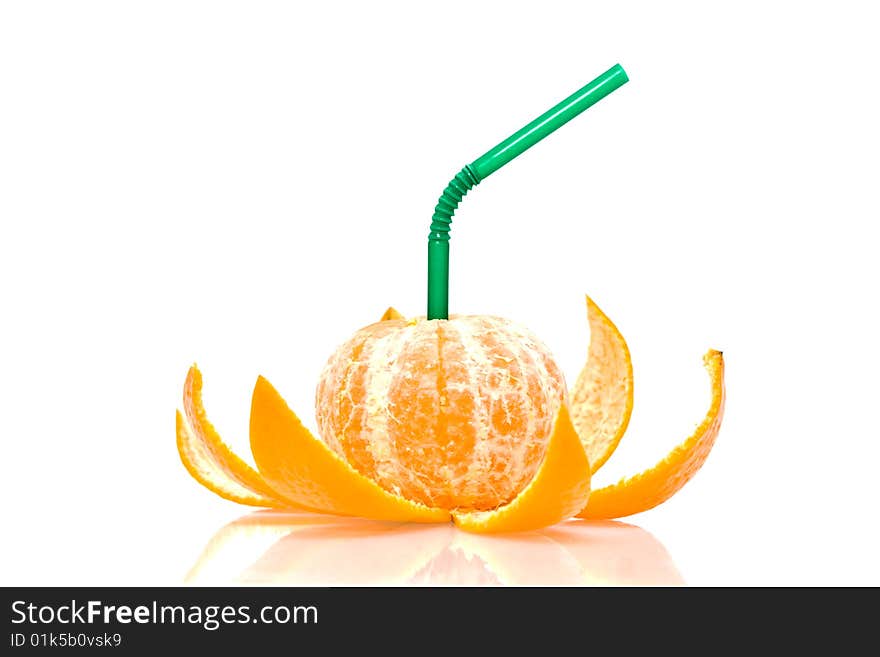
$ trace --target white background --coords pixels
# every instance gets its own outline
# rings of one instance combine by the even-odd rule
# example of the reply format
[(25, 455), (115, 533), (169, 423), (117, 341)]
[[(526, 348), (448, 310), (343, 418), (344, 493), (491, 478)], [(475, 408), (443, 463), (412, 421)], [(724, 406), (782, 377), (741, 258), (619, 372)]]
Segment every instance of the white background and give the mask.
[(700, 356), (710, 347), (724, 350), (728, 368), (728, 411), (715, 450), (695, 479), (665, 505), (629, 519), (663, 544), (686, 582), (693, 585), (878, 585), (877, 469), (880, 459), (877, 237), (880, 167), (877, 17), (868, 2), (340, 3), (173, 2), (5, 2), (0, 9), (0, 438), (2, 442), (2, 584), (179, 584), (215, 531), (249, 510), (213, 496), (190, 479), (175, 454), (173, 421), (187, 367), (197, 361), (205, 376), (207, 410), (224, 437), (246, 458), (249, 394), (259, 372), (269, 378), (310, 426), (317, 373), (336, 345), (392, 304), (408, 315), (424, 313), (426, 236), (434, 201), (455, 171), (617, 61), (632, 81), (474, 189), (456, 215), (452, 236), (451, 311), (494, 314), (524, 322), (545, 339), (572, 382), (586, 356), (585, 292), (614, 319), (630, 343), (637, 377), (632, 424), (618, 452), (595, 480), (600, 485), (650, 465), (690, 432), (705, 410), (709, 394)]

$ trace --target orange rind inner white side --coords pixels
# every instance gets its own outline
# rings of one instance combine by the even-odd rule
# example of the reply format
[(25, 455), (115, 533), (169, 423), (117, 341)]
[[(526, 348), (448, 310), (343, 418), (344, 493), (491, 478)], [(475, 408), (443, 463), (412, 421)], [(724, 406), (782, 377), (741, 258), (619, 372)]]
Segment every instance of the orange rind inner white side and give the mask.
[(197, 367), (193, 365), (188, 372), (184, 386), (184, 407), (186, 419), (178, 410), (176, 420), (177, 448), (184, 466), (197, 481), (220, 496), (233, 501), (253, 506), (301, 508), (291, 501), (283, 499), (269, 487), (260, 475), (229, 449), (207, 418), (202, 401), (202, 376)]
[(704, 363), (710, 377), (712, 396), (708, 411), (696, 430), (655, 466), (637, 475), (622, 479), (618, 483), (593, 491), (587, 505), (577, 516), (584, 518), (597, 518), (608, 519), (622, 517), (645, 511), (658, 505), (670, 498), (688, 482), (704, 463), (717, 437), (723, 416), (725, 399), (724, 372), (724, 363), (721, 351), (710, 350), (704, 357)]
[(630, 353), (625, 340), (617, 328), (591, 299), (587, 297), (588, 324), (590, 329), (590, 341), (587, 361), (570, 392), (572, 421), (582, 441), (594, 473), (604, 464), (616, 448), (627, 428), (633, 405), (633, 379)]

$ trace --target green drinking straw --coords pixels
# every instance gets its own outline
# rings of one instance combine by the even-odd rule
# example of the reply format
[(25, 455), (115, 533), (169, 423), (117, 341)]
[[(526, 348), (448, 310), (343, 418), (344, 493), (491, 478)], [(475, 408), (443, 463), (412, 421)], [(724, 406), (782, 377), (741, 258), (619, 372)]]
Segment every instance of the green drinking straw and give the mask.
[(450, 228), (452, 216), (462, 199), (470, 189), (548, 135), (628, 81), (627, 74), (618, 63), (465, 167), (452, 179), (441, 195), (435, 208), (430, 229), (428, 248), (428, 286), (427, 319), (448, 319), (448, 289)]

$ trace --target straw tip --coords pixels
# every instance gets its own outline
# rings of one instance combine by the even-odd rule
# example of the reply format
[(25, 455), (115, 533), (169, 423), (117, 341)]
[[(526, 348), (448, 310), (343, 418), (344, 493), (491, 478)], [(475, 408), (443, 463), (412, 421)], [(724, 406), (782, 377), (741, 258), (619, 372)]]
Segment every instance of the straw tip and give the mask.
[(611, 69), (615, 72), (622, 77), (623, 83), (628, 82), (629, 78), (626, 72), (621, 65), (618, 63)]

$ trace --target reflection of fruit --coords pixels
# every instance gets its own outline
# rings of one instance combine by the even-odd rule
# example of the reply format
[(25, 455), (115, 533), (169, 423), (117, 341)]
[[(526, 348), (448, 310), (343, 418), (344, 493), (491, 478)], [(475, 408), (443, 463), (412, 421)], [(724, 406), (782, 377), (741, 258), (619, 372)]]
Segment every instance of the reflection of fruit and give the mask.
[(416, 586), (502, 586), (503, 584), (499, 578), (488, 566), (481, 556), (467, 553), (459, 547), (452, 545), (448, 545), (429, 561), (420, 568), (414, 575), (407, 580), (406, 584)]
[(237, 583), (252, 585), (280, 583), (303, 586), (344, 586), (403, 585), (428, 561), (448, 544), (454, 531), (450, 525), (423, 525), (415, 526), (376, 522), (363, 519), (345, 519), (340, 522), (296, 530), (277, 541), (256, 560), (234, 578)]
[(637, 526), (615, 521), (568, 521), (546, 529), (540, 532), (563, 548), (578, 562), (583, 574), (583, 584), (594, 586), (664, 586), (683, 585), (684, 581), (665, 547), (647, 531)]
[(455, 531), (451, 525), (396, 524), (348, 517), (262, 512), (250, 514), (220, 529), (211, 539), (186, 579), (191, 585), (225, 584), (310, 586), (363, 585), (453, 586), (682, 585), (682, 578), (664, 547), (650, 534), (639, 527), (611, 521), (569, 521), (544, 530), (512, 535), (482, 536)]
[[(706, 417), (695, 433), (652, 470), (589, 494), (590, 472), (607, 459), (625, 431), (632, 407), (632, 369), (626, 342), (608, 318), (587, 299), (590, 334), (589, 359), (565, 404), (562, 379), (536, 340), (527, 354), (511, 337), (517, 335), (529, 345), (529, 337), (502, 320), (476, 317), (474, 327), (455, 333), (455, 320), (407, 321), (391, 308), (380, 323), (369, 326), (331, 359), (317, 390), (319, 420), (330, 446), (312, 436), (272, 386), (260, 376), (255, 387), (251, 411), (251, 447), (259, 472), (254, 471), (225, 446), (207, 419), (201, 403), (201, 375), (193, 366), (185, 384), (185, 419), (178, 413), (178, 450), (186, 468), (202, 484), (225, 497), (247, 504), (401, 521), (442, 522), (453, 519), (460, 528), (475, 532), (524, 531), (550, 525), (577, 514), (587, 517), (619, 517), (652, 508), (674, 494), (700, 468), (717, 436), (724, 408), (723, 360), (720, 352), (710, 351), (706, 358), (714, 399)], [(513, 444), (512, 436), (524, 438), (521, 448)], [(443, 358), (444, 343), (451, 351)]]
[(564, 380), (548, 349), (528, 330), (502, 318), (483, 316), (454, 316), (448, 320), (384, 320), (361, 329), (331, 356), (318, 383), (316, 398), (317, 420), (322, 440), (360, 472), (391, 492), (433, 507), (488, 510), (508, 502), (532, 480), (545, 454), (554, 418), (567, 396)]
[(554, 586), (579, 585), (583, 583), (583, 574), (578, 563), (566, 549), (539, 531), (511, 536), (479, 536), (461, 533), (457, 535), (452, 549), (461, 553), (464, 558), (480, 558), (486, 569), (495, 575), (501, 584), (507, 586)]
[(323, 516), (311, 513), (300, 514), (270, 510), (263, 510), (240, 518), (218, 530), (205, 547), (196, 563), (185, 577), (185, 584), (200, 584), (211, 581), (221, 581), (232, 572), (237, 572), (244, 568), (278, 540), (296, 531), (329, 522), (338, 522), (339, 518), (335, 516)]

